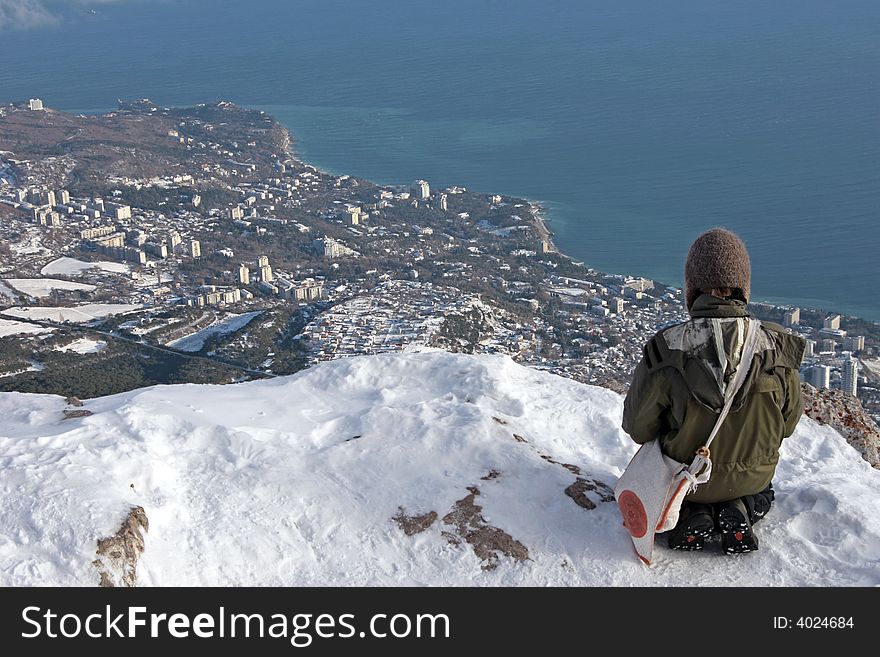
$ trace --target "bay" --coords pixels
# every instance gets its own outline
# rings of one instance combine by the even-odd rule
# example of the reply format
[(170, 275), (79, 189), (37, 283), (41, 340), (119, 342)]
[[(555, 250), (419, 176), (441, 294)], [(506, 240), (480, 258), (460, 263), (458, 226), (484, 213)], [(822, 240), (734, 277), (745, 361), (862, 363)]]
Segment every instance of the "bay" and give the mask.
[(599, 270), (640, 275), (680, 285), (686, 248), (698, 233), (717, 224), (727, 226), (745, 238), (753, 262), (753, 298), (849, 313), (880, 321), (880, 73), (880, 3), (863, 0), (791, 0), (722, 2), (717, 0), (619, 0), (405, 1), (343, 2), (169, 0), (164, 2), (48, 3), (58, 22), (0, 31), (0, 101), (40, 97), (51, 107), (76, 110), (114, 107), (117, 98), (149, 97), (162, 104), (182, 105), (226, 99), (269, 111), (294, 131), (298, 153), (317, 166), (390, 184), (425, 178), (436, 188), (457, 183), (474, 190), (523, 196), (543, 202), (559, 249)]

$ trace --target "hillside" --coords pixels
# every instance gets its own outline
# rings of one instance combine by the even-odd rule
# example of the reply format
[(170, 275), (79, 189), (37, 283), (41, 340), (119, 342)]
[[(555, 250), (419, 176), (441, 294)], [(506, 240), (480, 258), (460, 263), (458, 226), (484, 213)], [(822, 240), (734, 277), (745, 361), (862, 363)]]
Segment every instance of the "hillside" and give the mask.
[(616, 393), (517, 365), (508, 358), (429, 352), (348, 358), (321, 364), (289, 377), (224, 386), (159, 386), (89, 401), (77, 408), (58, 396), (0, 393), (0, 465), (0, 585), (98, 585), (97, 540), (114, 535), (128, 516), (126, 548), (135, 552), (140, 524), (150, 524), (135, 580), (143, 585), (880, 585), (880, 477), (835, 430), (805, 417), (785, 445), (776, 483), (779, 504), (759, 526), (760, 552), (727, 558), (713, 545), (703, 553), (681, 555), (659, 548), (650, 570), (636, 560), (609, 490), (636, 447), (618, 427), (623, 399)]

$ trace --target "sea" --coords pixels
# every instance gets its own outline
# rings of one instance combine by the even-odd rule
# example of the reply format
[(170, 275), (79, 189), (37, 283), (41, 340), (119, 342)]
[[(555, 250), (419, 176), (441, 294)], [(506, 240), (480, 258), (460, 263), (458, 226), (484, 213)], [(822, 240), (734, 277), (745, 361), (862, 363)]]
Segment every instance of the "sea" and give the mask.
[(701, 231), (725, 225), (744, 237), (753, 261), (753, 300), (820, 308), (880, 321), (880, 2), (873, 0), (321, 0), (158, 0), (154, 1), (26, 0), (18, 13), (0, 7), (0, 102), (42, 98), (48, 107), (92, 113), (114, 108), (118, 98), (149, 98), (160, 104), (181, 106), (224, 99), (267, 110), (292, 130), (300, 157), (326, 170), (399, 185), (423, 177), (435, 188), (458, 184), (474, 191), (515, 195), (541, 202), (558, 248), (599, 271), (643, 276), (680, 286), (688, 246)]

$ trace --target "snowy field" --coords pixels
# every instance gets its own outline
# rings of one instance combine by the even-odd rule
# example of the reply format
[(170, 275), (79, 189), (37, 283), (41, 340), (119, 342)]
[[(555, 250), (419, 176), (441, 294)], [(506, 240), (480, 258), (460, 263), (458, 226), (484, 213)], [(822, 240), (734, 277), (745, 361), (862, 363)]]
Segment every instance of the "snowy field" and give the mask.
[(880, 379), (880, 359), (866, 359), (864, 358), (859, 360), (864, 367), (868, 370), (873, 377)]
[(70, 343), (57, 348), (57, 350), (64, 352), (73, 352), (79, 354), (86, 354), (99, 352), (105, 348), (107, 343), (103, 341), (86, 338), (79, 338)]
[(35, 228), (25, 228), (26, 235), (14, 243), (10, 244), (10, 247), (15, 254), (19, 256), (23, 256), (41, 254), (49, 255), (53, 252), (42, 245), (41, 240), (41, 232)]
[(214, 336), (232, 333), (242, 328), (263, 311), (256, 311), (240, 314), (230, 314), (219, 321), (207, 327), (185, 337), (168, 343), (169, 347), (188, 352), (197, 352), (201, 350), (208, 339)]
[(0, 303), (7, 303), (15, 300), (17, 296), (17, 293), (6, 285), (3, 279), (0, 279)]
[(44, 369), (43, 365), (32, 361), (30, 365), (26, 368), (8, 372), (0, 373), (0, 378), (10, 377), (27, 372), (32, 371), (41, 371)]
[(55, 290), (70, 291), (77, 290), (90, 292), (95, 290), (97, 286), (50, 278), (28, 279), (11, 278), (3, 280), (5, 284), (26, 295), (35, 298), (48, 297)]
[(0, 318), (0, 337), (5, 337), (13, 335), (26, 334), (34, 334), (50, 332), (54, 329), (45, 328), (41, 326), (25, 322), (20, 322), (3, 318)]
[[(839, 586), (880, 584), (880, 477), (836, 431), (803, 418), (794, 436), (786, 440), (776, 480), (777, 505), (755, 528), (761, 543), (759, 552), (727, 557), (715, 543), (701, 553), (677, 553), (658, 546), (650, 569), (637, 560), (614, 503), (604, 500), (602, 483), (612, 486), (636, 448), (619, 428), (623, 399), (615, 393), (517, 365), (507, 357), (459, 355), (433, 351), (342, 359), (315, 366), (294, 376), (226, 386), (160, 386), (85, 402), (90, 417), (62, 420), (64, 400), (58, 396), (0, 393), (0, 463), (0, 585), (96, 585), (95, 540), (115, 533), (131, 505), (143, 505), (151, 525), (138, 573), (140, 585), (358, 585)], [(488, 527), (481, 535), (500, 539), (497, 555), (477, 554), (468, 528)], [(579, 481), (582, 506), (565, 492)]]
[(113, 315), (126, 313), (142, 309), (142, 305), (132, 304), (84, 304), (73, 307), (16, 307), (5, 309), (3, 312), (9, 315), (27, 319), (57, 321), (86, 322)]
[(130, 267), (124, 263), (106, 261), (92, 262), (87, 262), (68, 257), (61, 257), (49, 263), (43, 267), (40, 273), (45, 276), (52, 275), (76, 275), (95, 268), (112, 273), (127, 273)]

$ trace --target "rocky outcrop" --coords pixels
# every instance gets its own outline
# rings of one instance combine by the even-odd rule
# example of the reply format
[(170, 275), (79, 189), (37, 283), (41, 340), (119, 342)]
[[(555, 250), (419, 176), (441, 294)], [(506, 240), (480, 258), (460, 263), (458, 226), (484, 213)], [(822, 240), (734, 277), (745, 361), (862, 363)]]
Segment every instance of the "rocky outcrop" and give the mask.
[(403, 507), (399, 507), (398, 513), (392, 519), (408, 537), (426, 530), (430, 527), (439, 515), (434, 511), (430, 511), (426, 513), (418, 515), (408, 515)]
[(530, 555), (527, 547), (500, 528), (489, 525), (482, 515), (482, 506), (475, 503), (476, 497), (480, 495), (480, 490), (473, 485), (467, 488), (469, 494), (455, 503), (451, 512), (443, 516), (443, 522), (452, 528), (453, 532), (444, 532), (450, 543), (457, 545), (463, 540), (470, 545), (475, 555), (483, 562), (482, 569), (488, 571), (494, 570), (498, 566), (500, 554), (518, 561), (526, 561)]
[(83, 402), (78, 398), (74, 396), (70, 396), (65, 399), (65, 403), (67, 404), (68, 408), (63, 409), (63, 415), (65, 420), (91, 416), (93, 411), (83, 408)]
[(801, 384), (804, 400), (804, 411), (807, 416), (822, 424), (830, 426), (840, 433), (874, 468), (880, 469), (880, 429), (864, 409), (857, 398), (846, 394), (838, 390), (817, 389), (808, 384)]
[(73, 419), (78, 418), (87, 417), (92, 415), (92, 411), (85, 409), (64, 409), (63, 412), (64, 419)]
[(591, 477), (580, 477), (579, 475), (574, 483), (569, 486), (564, 490), (565, 494), (569, 497), (579, 506), (585, 509), (590, 510), (597, 508), (597, 502), (590, 498), (591, 495), (598, 498), (598, 503), (609, 502), (614, 501), (614, 495), (613, 490), (606, 484)]
[(98, 569), (101, 587), (135, 587), (137, 582), (137, 567), (138, 561), (145, 548), (143, 532), (149, 531), (149, 522), (143, 507), (138, 506), (131, 509), (116, 534), (98, 541), (96, 553), (98, 558), (93, 561), (93, 565)]

